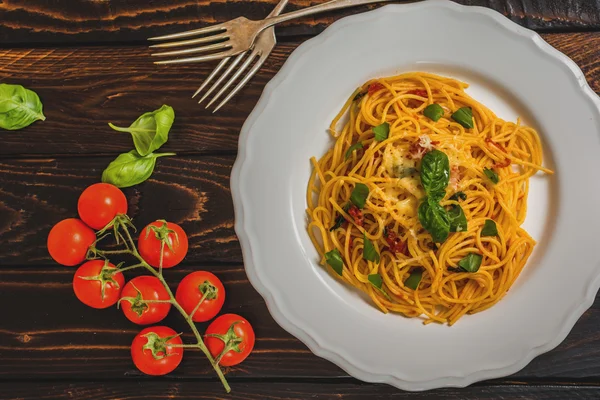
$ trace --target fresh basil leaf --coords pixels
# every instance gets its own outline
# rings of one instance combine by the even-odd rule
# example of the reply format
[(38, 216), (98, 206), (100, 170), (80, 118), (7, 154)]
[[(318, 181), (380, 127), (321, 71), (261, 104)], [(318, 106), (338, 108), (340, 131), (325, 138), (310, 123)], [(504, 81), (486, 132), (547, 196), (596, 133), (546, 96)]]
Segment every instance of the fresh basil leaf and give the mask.
[(350, 158), (351, 157), (353, 152), (356, 150), (363, 148), (363, 146), (362, 142), (357, 142), (349, 148), (345, 154), (345, 158), (346, 160)]
[[(337, 216), (334, 222), (334, 225), (330, 228), (330, 232), (341, 227), (341, 226), (346, 219), (345, 218), (342, 214), (341, 214)], [(343, 211), (348, 212), (350, 205), (351, 204), (347, 204), (343, 207)]]
[(143, 114), (127, 128), (119, 127), (109, 123), (109, 126), (113, 129), (120, 132), (129, 132), (132, 136), (136, 150), (141, 156), (145, 156), (159, 149), (163, 144), (167, 142), (169, 131), (174, 121), (175, 116), (173, 108), (167, 105), (163, 105), (160, 109)]
[(466, 200), (467, 198), (466, 194), (464, 192), (461, 191), (457, 192), (448, 198), (450, 199), (449, 200), (457, 201)]
[(390, 126), (389, 123), (385, 122), (381, 124), (372, 128), (372, 129), (374, 133), (375, 140), (379, 141), (383, 141), (387, 139), (389, 135)]
[(363, 258), (368, 261), (379, 263), (380, 261), (380, 256), (378, 252), (376, 250), (371, 240), (367, 238), (366, 234), (364, 234), (363, 239), (364, 246), (363, 251)]
[(413, 290), (417, 290), (419, 284), (422, 278), (423, 270), (420, 268), (416, 269), (414, 269), (410, 274), (408, 278), (404, 281), (404, 285), (409, 288)]
[(339, 275), (342, 276), (343, 274), (343, 261), (340, 253), (338, 249), (337, 248), (331, 251), (330, 251), (325, 254), (327, 264)]
[(353, 99), (353, 101), (355, 101), (359, 100), (367, 94), (366, 90), (365, 92), (360, 92), (356, 93), (356, 94)]
[(435, 199), (427, 198), (419, 205), (418, 214), (419, 220), (423, 227), (431, 234), (432, 238), (435, 243), (443, 243), (447, 238), (450, 231), (450, 221), (447, 210), (439, 204)]
[(369, 194), (369, 190), (367, 185), (360, 183), (356, 183), (356, 184), (351, 194), (350, 201), (360, 209), (363, 209), (366, 203), (366, 200)]
[(425, 154), (421, 162), (421, 181), (425, 191), (430, 197), (443, 198), (445, 194), (445, 190), (449, 182), (450, 171), (449, 160), (446, 154), (438, 150), (433, 150)]
[(499, 177), (497, 173), (493, 170), (488, 168), (485, 168), (483, 171), (485, 175), (489, 178), (492, 183), (497, 184), (499, 181)]
[(20, 85), (4, 84), (3, 82), (0, 86), (0, 128), (8, 130), (16, 130), (21, 129), (30, 125), (35, 121), (40, 120), (44, 121), (46, 118), (43, 113), (43, 104), (36, 93)]
[(383, 283), (383, 281), (381, 275), (377, 274), (371, 274), (367, 276), (369, 281), (375, 288), (380, 289), (382, 289)]
[(131, 150), (130, 152), (121, 154), (114, 161), (113, 160), (103, 172), (102, 177), (102, 182), (110, 183), (120, 188), (128, 187), (136, 185), (144, 181), (150, 177), (154, 169), (156, 162), (156, 158), (175, 155), (175, 153), (153, 153), (146, 156), (139, 155), (136, 150)]
[(472, 112), (472, 109), (469, 107), (462, 107), (452, 114), (451, 118), (457, 122), (462, 126), (466, 128), (470, 129), (474, 127)]
[(423, 114), (428, 118), (436, 122), (443, 116), (444, 112), (443, 108), (438, 104), (429, 104), (423, 111)]
[(463, 210), (460, 205), (453, 204), (450, 208), (448, 212), (448, 216), (450, 221), (450, 232), (462, 232), (467, 230), (467, 220)]
[(491, 220), (492, 219), (487, 219), (485, 222), (481, 232), (481, 236), (497, 236), (498, 232), (497, 227), (495, 221)]
[(478, 271), (482, 262), (482, 256), (474, 253), (470, 253), (465, 257), (458, 262), (459, 267), (463, 269), (464, 271), (473, 273)]

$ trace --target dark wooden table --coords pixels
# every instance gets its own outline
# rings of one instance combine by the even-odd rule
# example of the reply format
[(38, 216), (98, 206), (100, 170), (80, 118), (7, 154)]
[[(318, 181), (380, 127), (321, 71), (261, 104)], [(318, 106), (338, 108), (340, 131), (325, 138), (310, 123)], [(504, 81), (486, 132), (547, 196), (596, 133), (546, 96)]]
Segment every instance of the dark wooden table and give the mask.
[[(200, 64), (164, 68), (151, 64), (144, 38), (231, 19), (240, 15), (262, 19), (277, 0), (227, 1), (161, 0), (0, 0), (0, 82), (19, 83), (35, 90), (43, 98), (47, 120), (18, 132), (0, 131), (0, 399), (258, 399), (383, 399), (387, 398), (444, 399), (518, 398), (539, 399), (600, 399), (600, 300), (585, 313), (563, 344), (510, 377), (479, 383), (464, 389), (445, 389), (413, 394), (385, 385), (365, 384), (354, 379), (329, 362), (314, 356), (305, 346), (278, 326), (270, 317), (264, 302), (245, 277), (240, 246), (235, 236), (229, 174), (236, 155), (239, 130), (264, 88), (298, 44), (317, 34), (336, 19), (360, 10), (337, 12), (287, 24), (277, 29), (279, 44), (261, 72), (230, 105), (214, 117), (189, 98), (215, 64)], [(160, 217), (180, 223), (190, 235), (190, 252), (183, 266), (166, 272), (166, 279), (175, 284), (188, 272), (205, 268), (221, 276), (229, 292), (224, 311), (245, 315), (255, 326), (257, 336), (256, 349), (245, 363), (226, 370), (233, 392), (226, 396), (205, 359), (198, 353), (189, 351), (180, 368), (165, 378), (148, 378), (137, 371), (130, 360), (129, 345), (139, 328), (128, 322), (116, 308), (94, 311), (77, 302), (71, 286), (73, 269), (55, 265), (46, 253), (45, 240), (50, 227), (59, 220), (76, 215), (76, 202), (81, 189), (100, 180), (101, 172), (116, 155), (131, 149), (131, 138), (108, 129), (107, 122), (128, 123), (143, 112), (156, 109), (163, 103), (173, 106), (177, 115), (166, 150), (177, 152), (179, 156), (161, 160), (151, 180), (126, 190), (132, 216), (139, 227)], [(541, 32), (544, 39), (573, 59), (583, 69), (593, 89), (600, 92), (600, 0), (464, 0), (459, 3), (492, 7), (517, 23)], [(165, 324), (186, 332), (185, 325), (177, 315), (171, 315)], [(306, 0), (291, 0), (290, 10), (314, 3)]]

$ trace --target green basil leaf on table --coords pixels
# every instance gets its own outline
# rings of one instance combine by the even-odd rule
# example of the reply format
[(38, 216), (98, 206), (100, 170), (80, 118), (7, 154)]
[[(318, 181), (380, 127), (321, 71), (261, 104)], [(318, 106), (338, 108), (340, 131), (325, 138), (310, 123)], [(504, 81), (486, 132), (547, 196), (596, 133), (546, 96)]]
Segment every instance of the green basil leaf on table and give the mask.
[(443, 108), (438, 104), (429, 104), (423, 111), (423, 114), (428, 118), (436, 122), (443, 116), (444, 112)]
[(450, 232), (462, 232), (467, 230), (467, 220), (463, 210), (460, 205), (453, 204), (448, 211), (448, 215), (450, 222)]
[(369, 189), (367, 185), (360, 183), (356, 183), (356, 184), (351, 194), (350, 201), (360, 209), (363, 209), (366, 203), (366, 200), (369, 194)]
[(497, 184), (499, 181), (499, 177), (497, 173), (493, 170), (488, 168), (485, 168), (483, 171), (484, 173), (492, 183)]
[(142, 115), (127, 128), (116, 126), (109, 122), (109, 126), (113, 129), (120, 132), (127, 132), (131, 134), (133, 139), (134, 144), (137, 151), (141, 156), (145, 156), (159, 149), (163, 144), (167, 142), (169, 131), (174, 121), (175, 116), (173, 108), (167, 105), (163, 105), (160, 109), (150, 112), (145, 113)]
[(353, 152), (359, 149), (363, 148), (363, 146), (362, 142), (357, 142), (349, 148), (345, 154), (345, 158), (346, 160), (350, 158), (351, 157)]
[(417, 290), (419, 284), (422, 278), (423, 270), (420, 268), (416, 269), (414, 269), (410, 274), (408, 278), (404, 281), (404, 285), (409, 288), (413, 290)]
[(482, 256), (474, 253), (470, 253), (458, 262), (458, 266), (467, 272), (471, 272), (473, 273), (478, 271), (482, 262)]
[(121, 188), (133, 186), (138, 184), (149, 178), (154, 170), (157, 158), (167, 156), (172, 156), (176, 153), (154, 153), (144, 156), (139, 155), (136, 150), (131, 150), (130, 152), (121, 154), (114, 161), (113, 160), (103, 172), (102, 177), (102, 182), (109, 183)]
[(390, 126), (389, 123), (385, 122), (381, 124), (372, 128), (372, 129), (374, 133), (375, 140), (379, 141), (383, 141), (387, 139), (389, 135)]
[(495, 221), (491, 220), (492, 219), (487, 219), (485, 222), (481, 232), (481, 236), (497, 236), (498, 232), (497, 227)]
[(40, 120), (44, 121), (46, 118), (43, 113), (43, 105), (38, 95), (34, 92), (19, 85), (15, 85), (2, 83), (0, 86), (0, 128), (8, 130), (16, 130), (24, 128), (30, 125), (35, 121)]
[(474, 128), (474, 125), (472, 113), (472, 109), (469, 107), (462, 107), (452, 114), (451, 118), (465, 128), (471, 129)]
[(467, 197), (465, 193), (461, 191), (457, 192), (448, 198), (450, 199), (448, 200), (461, 201), (461, 200), (463, 201), (467, 199)]
[(343, 261), (341, 255), (341, 254), (337, 248), (335, 249), (330, 251), (325, 254), (327, 264), (339, 275), (342, 276), (343, 274)]
[(424, 155), (421, 164), (421, 181), (425, 191), (430, 197), (434, 197), (440, 199), (444, 197), (446, 187), (448, 186), (450, 173), (449, 160), (446, 154), (438, 150), (432, 150)]
[(450, 230), (450, 221), (447, 210), (434, 199), (426, 198), (420, 205), (418, 209), (418, 214), (419, 220), (423, 227), (431, 234), (432, 238), (435, 243), (443, 243), (448, 237)]
[(363, 258), (368, 261), (379, 263), (380, 261), (380, 256), (378, 252), (376, 250), (371, 240), (367, 238), (366, 234), (364, 234), (363, 239), (364, 246), (363, 251)]

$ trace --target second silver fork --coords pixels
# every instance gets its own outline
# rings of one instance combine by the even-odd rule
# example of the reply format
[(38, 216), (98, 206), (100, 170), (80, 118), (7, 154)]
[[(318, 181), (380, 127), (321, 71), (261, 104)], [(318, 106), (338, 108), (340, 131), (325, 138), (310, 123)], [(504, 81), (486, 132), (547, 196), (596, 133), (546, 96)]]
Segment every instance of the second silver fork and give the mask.
[[(246, 55), (249, 55), (244, 62), (234, 74), (206, 105), (207, 109), (219, 99), (227, 90), (252, 63), (258, 56), (258, 60), (252, 67), (244, 77), (214, 109), (213, 114), (222, 107), (245, 86), (245, 85), (258, 71), (264, 63), (272, 51), (276, 44), (276, 40), (274, 27), (270, 27), (259, 34), (252, 49), (238, 55), (223, 73), (199, 100), (199, 104), (206, 100), (233, 71)], [(191, 98), (194, 98), (205, 89), (224, 67), (228, 64), (232, 57), (227, 57), (220, 61), (217, 66), (206, 79)], [(289, 0), (281, 0), (268, 16), (271, 17), (279, 15), (283, 11)]]

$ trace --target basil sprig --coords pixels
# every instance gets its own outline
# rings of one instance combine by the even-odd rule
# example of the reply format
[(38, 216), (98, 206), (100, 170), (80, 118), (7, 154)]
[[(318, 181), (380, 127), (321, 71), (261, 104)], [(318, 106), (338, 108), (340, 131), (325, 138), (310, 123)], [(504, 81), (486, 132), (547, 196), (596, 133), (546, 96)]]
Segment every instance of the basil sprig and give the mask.
[(121, 188), (133, 186), (138, 184), (149, 178), (154, 170), (157, 158), (167, 156), (172, 156), (176, 153), (154, 153), (144, 156), (139, 155), (136, 150), (131, 150), (130, 152), (121, 154), (107, 166), (102, 175), (102, 182), (109, 183)]
[(431, 234), (432, 238), (435, 243), (443, 243), (447, 238), (450, 231), (450, 221), (448, 213), (444, 207), (440, 205), (438, 201), (428, 196), (421, 204), (418, 209), (418, 214), (419, 220), (424, 228)]
[(446, 188), (449, 182), (450, 172), (449, 160), (446, 154), (438, 150), (433, 150), (424, 155), (421, 165), (421, 181), (425, 191), (430, 197), (434, 197), (440, 200), (444, 197)]
[(6, 84), (2, 83), (0, 86), (0, 128), (8, 130), (16, 130), (21, 129), (30, 125), (35, 121), (40, 120), (44, 121), (46, 118), (43, 113), (43, 105), (38, 95), (34, 92), (19, 85)]
[(126, 132), (131, 133), (136, 150), (140, 156), (145, 156), (157, 150), (167, 142), (170, 129), (174, 121), (175, 116), (173, 108), (167, 105), (163, 105), (160, 109), (150, 112), (145, 113), (142, 115), (127, 128), (116, 126), (109, 122), (109, 126), (113, 129), (120, 132)]
[(467, 230), (467, 220), (463, 210), (460, 205), (453, 204), (448, 211), (448, 214), (450, 222), (450, 232), (462, 232)]

